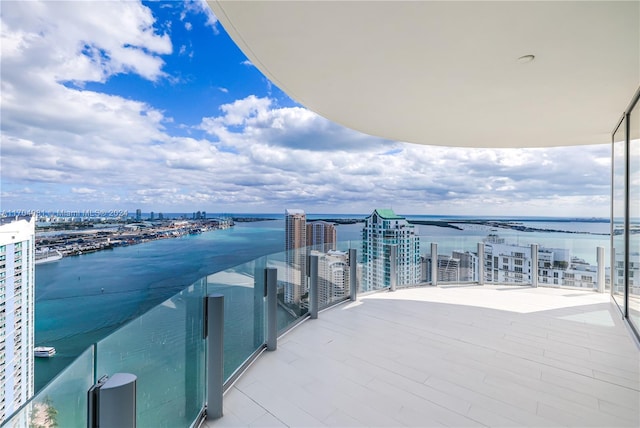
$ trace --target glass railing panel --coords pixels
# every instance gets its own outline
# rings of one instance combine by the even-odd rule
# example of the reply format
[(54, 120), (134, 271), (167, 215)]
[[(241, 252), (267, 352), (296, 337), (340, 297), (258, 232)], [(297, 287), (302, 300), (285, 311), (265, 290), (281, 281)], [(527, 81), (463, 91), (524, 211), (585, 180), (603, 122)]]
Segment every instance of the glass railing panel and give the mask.
[(426, 237), (421, 236), (420, 239), (421, 257), (420, 261), (421, 265), (421, 284), (426, 285), (432, 285), (432, 279), (430, 271), (431, 259), (431, 243), (434, 238), (425, 236)]
[(232, 376), (235, 371), (265, 343), (264, 310), (265, 305), (264, 294), (264, 270), (267, 266), (267, 257), (263, 257), (211, 275), (206, 278), (207, 294), (222, 294), (224, 298), (224, 370), (225, 383)]
[[(366, 254), (363, 250), (363, 241), (359, 240), (352, 240), (348, 241), (341, 241), (336, 244), (336, 250), (346, 252), (348, 256), (350, 249), (355, 249), (357, 257), (355, 261), (356, 265), (356, 292), (361, 293), (365, 291), (364, 286), (363, 276), (364, 266), (364, 262), (366, 258)], [(345, 287), (347, 288), (347, 298), (349, 291), (349, 287)], [(352, 263), (349, 261), (349, 265)]]
[(576, 235), (570, 238), (551, 238), (540, 244), (538, 259), (538, 285), (573, 287), (594, 290), (598, 289), (598, 268), (597, 247), (604, 247), (604, 261), (605, 267), (610, 259), (609, 242), (609, 236)]
[[(432, 265), (435, 263), (437, 283), (450, 284), (456, 284), (477, 283), (480, 272), (478, 268), (481, 261), (478, 258), (477, 250), (478, 246), (477, 240), (463, 237), (444, 239), (440, 237), (437, 241), (432, 237), (421, 237), (421, 244), (423, 248), (428, 249), (428, 253), (425, 252), (422, 261), (422, 275), (426, 283), (431, 283), (432, 279)], [(434, 263), (431, 253), (431, 248), (433, 243), (437, 244), (437, 259)]]
[[(431, 244), (435, 242), (437, 246), (437, 283), (475, 283), (479, 281), (482, 267), (484, 283), (491, 284), (530, 285), (535, 271), (532, 255), (532, 244), (536, 243), (538, 247), (538, 285), (554, 287), (575, 287), (591, 289), (598, 289), (597, 247), (603, 247), (605, 268), (610, 257), (607, 245), (609, 240), (608, 236), (599, 234), (566, 234), (562, 236), (556, 233), (548, 237), (532, 236), (508, 236), (502, 238), (496, 234), (479, 241), (474, 237), (448, 238), (435, 241), (438, 237), (421, 236), (421, 247), (430, 251), (423, 251), (421, 258), (422, 278), (427, 283), (431, 282), (432, 269)], [(478, 259), (478, 245), (480, 241), (484, 246), (483, 260)]]
[[(360, 281), (359, 283), (360, 287), (358, 291), (364, 293), (388, 289), (391, 285), (391, 271), (390, 262), (391, 246), (395, 245), (397, 246), (402, 245), (393, 239), (378, 238), (370, 242), (362, 241), (359, 258), (361, 263), (359, 267)], [(398, 249), (396, 254), (401, 254), (402, 250)]]
[(94, 382), (93, 366), (94, 358), (93, 346), (82, 353), (23, 407), (4, 423), (2, 427), (21, 428), (44, 427), (87, 427), (87, 393)]
[(308, 283), (306, 274), (307, 270), (307, 255), (310, 250), (305, 247), (299, 249), (268, 256), (268, 267), (277, 269), (278, 293), (278, 333), (280, 334), (296, 324), (300, 319), (308, 314), (309, 305), (308, 294)]
[(336, 243), (335, 248), (336, 250), (348, 252), (350, 248), (351, 249), (356, 249), (360, 254), (362, 251), (362, 241), (358, 240), (351, 240), (349, 241), (340, 241)]
[(206, 282), (200, 279), (182, 291), (121, 328), (97, 344), (97, 377), (119, 373), (131, 373), (137, 376), (137, 427), (161, 427), (190, 426), (197, 417), (204, 405), (205, 393), (205, 341), (203, 337), (203, 299)]
[(318, 299), (319, 309), (323, 309), (346, 299), (349, 297), (350, 278), (349, 257), (348, 251), (330, 250), (326, 252), (313, 251), (309, 254), (318, 258)]

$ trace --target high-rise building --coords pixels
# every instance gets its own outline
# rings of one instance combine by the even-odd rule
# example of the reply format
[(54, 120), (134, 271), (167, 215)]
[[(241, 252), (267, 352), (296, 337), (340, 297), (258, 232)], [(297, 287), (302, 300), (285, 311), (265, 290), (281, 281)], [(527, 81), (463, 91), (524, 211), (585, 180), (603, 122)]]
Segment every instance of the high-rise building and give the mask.
[(477, 254), (467, 251), (464, 252), (460, 251), (452, 251), (452, 257), (459, 260), (459, 268), (458, 281), (463, 282), (473, 282), (478, 281), (478, 264), (479, 262)]
[(532, 278), (531, 253), (531, 246), (524, 246), (500, 243), (488, 242), (485, 241), (485, 259), (484, 264), (485, 280), (489, 282), (512, 283), (530, 283)]
[(141, 214), (141, 209), (136, 209), (136, 221), (141, 221), (142, 213)]
[(35, 217), (0, 218), (0, 423), (29, 399), (34, 394), (34, 295), (35, 283), (34, 279), (35, 253)]
[[(397, 285), (411, 285), (421, 283), (421, 269), (419, 239), (415, 234), (414, 227), (408, 223), (404, 217), (396, 215), (391, 209), (376, 209), (370, 216), (365, 219), (365, 225), (363, 231), (363, 251), (364, 263), (362, 283), (364, 291), (382, 288), (390, 286), (392, 281), (392, 263), (395, 267), (395, 280)], [(395, 246), (395, 260), (390, 260)]]
[(334, 250), (330, 250), (326, 253), (314, 250), (309, 254), (318, 256), (318, 303), (320, 308), (324, 307), (336, 301), (345, 297), (349, 292), (349, 268), (348, 253)]
[[(437, 269), (436, 278), (438, 282), (473, 282), (478, 281), (478, 259), (477, 255), (468, 251), (464, 252), (460, 251), (453, 251), (451, 255), (437, 254)], [(432, 280), (432, 260), (431, 256), (421, 257), (422, 271), (422, 281), (429, 282)]]
[(336, 249), (337, 236), (336, 227), (331, 223), (324, 221), (315, 221), (306, 224), (306, 245), (311, 249), (323, 252), (327, 252)]
[(300, 304), (302, 295), (306, 292), (306, 259), (307, 255), (306, 248), (306, 215), (304, 211), (300, 209), (287, 209), (285, 212), (285, 258), (286, 266), (284, 292), (284, 297), (285, 303), (292, 304)]

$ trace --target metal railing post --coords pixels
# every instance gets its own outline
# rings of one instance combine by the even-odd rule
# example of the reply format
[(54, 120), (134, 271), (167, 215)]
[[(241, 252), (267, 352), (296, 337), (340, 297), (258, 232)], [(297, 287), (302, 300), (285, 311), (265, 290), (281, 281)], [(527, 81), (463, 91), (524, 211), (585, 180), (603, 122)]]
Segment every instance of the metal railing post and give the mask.
[(603, 293), (605, 292), (605, 256), (604, 247), (598, 246), (597, 249), (597, 288), (598, 292)]
[(99, 395), (99, 410), (98, 419), (100, 428), (115, 428), (136, 427), (136, 384), (137, 378), (135, 375), (127, 373), (116, 373), (108, 379), (106, 383), (100, 388)]
[(116, 373), (110, 377), (105, 376), (89, 389), (88, 394), (88, 414), (87, 426), (90, 428), (136, 428), (136, 397), (137, 377), (129, 373)]
[(394, 245), (390, 245), (389, 257), (390, 273), (390, 291), (396, 291), (397, 283), (397, 244), (392, 244)]
[(431, 243), (431, 282), (433, 286), (437, 286), (438, 280), (438, 262), (437, 243)]
[(266, 331), (266, 343), (268, 351), (275, 351), (277, 348), (277, 269), (273, 268), (265, 268), (264, 272), (266, 287), (266, 295), (267, 301), (266, 310), (267, 314)]
[(484, 267), (484, 243), (481, 242), (477, 244), (478, 267), (478, 284), (480, 285), (484, 285), (485, 278)]
[[(614, 289), (617, 283), (617, 270), (615, 257), (616, 251), (612, 244), (611, 248), (610, 261), (610, 293), (612, 297), (614, 294)], [(613, 240), (613, 233), (611, 239)]]
[(223, 416), (223, 395), (224, 373), (223, 369), (224, 355), (224, 296), (221, 294), (212, 294), (207, 296), (206, 313), (207, 359), (207, 420), (217, 419)]
[(538, 244), (531, 244), (531, 261), (532, 265), (531, 274), (531, 283), (532, 287), (537, 288), (538, 286)]
[(309, 314), (311, 319), (318, 319), (318, 306), (319, 301), (318, 290), (318, 255), (310, 255), (308, 261), (309, 259)]
[(263, 263), (256, 263), (254, 270), (254, 291), (253, 302), (254, 334), (253, 332), (254, 340), (254, 347), (259, 347), (265, 343), (264, 332), (265, 334), (264, 323), (265, 318), (264, 311), (266, 292), (265, 274), (264, 272), (265, 264)]
[(351, 301), (355, 301), (357, 298), (357, 249), (349, 249), (349, 275), (350, 291), (349, 296)]

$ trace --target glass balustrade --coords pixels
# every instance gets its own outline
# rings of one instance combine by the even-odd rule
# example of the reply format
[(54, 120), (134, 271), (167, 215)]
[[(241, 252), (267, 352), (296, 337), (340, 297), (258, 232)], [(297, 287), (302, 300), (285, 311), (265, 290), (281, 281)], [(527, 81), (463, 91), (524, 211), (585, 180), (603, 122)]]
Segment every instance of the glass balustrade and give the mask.
[(264, 344), (265, 339), (264, 330), (264, 275), (263, 271), (266, 266), (266, 257), (258, 259), (208, 276), (205, 281), (207, 294), (222, 294), (224, 298), (224, 376), (227, 381), (231, 376), (243, 363), (249, 357)]
[(81, 354), (66, 368), (20, 409), (4, 422), (3, 427), (12, 428), (51, 427), (82, 427), (87, 425), (87, 392), (94, 383), (94, 348), (90, 347)]
[[(420, 235), (420, 258), (407, 258), (407, 253), (415, 250), (410, 243), (390, 242), (374, 255), (365, 253), (362, 241), (339, 242), (331, 252), (308, 248), (273, 254), (206, 276), (100, 341), (85, 352), (4, 424), (9, 427), (26, 427), (44, 425), (43, 421), (55, 419), (58, 426), (85, 426), (87, 422), (87, 391), (100, 376), (131, 372), (137, 376), (137, 421), (139, 427), (189, 426), (198, 418), (206, 400), (206, 340), (204, 336), (204, 296), (212, 294), (224, 294), (224, 377), (227, 382), (264, 348), (266, 319), (265, 296), (265, 269), (275, 269), (277, 273), (277, 327), (279, 335), (307, 316), (309, 309), (308, 256), (318, 257), (318, 305), (322, 309), (349, 298), (353, 269), (359, 293), (388, 289), (391, 272), (396, 272), (396, 287), (430, 286), (433, 273), (437, 284), (479, 284), (481, 274), (485, 284), (531, 284), (533, 274), (537, 271), (539, 286), (564, 286), (597, 289), (597, 258), (593, 240), (577, 238), (572, 240), (538, 242), (537, 269), (532, 256), (532, 243), (520, 237), (515, 242), (492, 237), (482, 244), (483, 255), (479, 256), (477, 238), (454, 240)], [(351, 268), (349, 249), (357, 249), (356, 269)], [(414, 271), (406, 270), (408, 260), (418, 260), (419, 267)], [(396, 256), (396, 266), (392, 268), (391, 254)], [(602, 237), (602, 246), (607, 247), (608, 237)], [(435, 258), (435, 274), (431, 265)], [(437, 251), (432, 258), (431, 248)]]
[(204, 363), (206, 342), (203, 337), (203, 298), (205, 290), (204, 281), (197, 281), (184, 290), (141, 316), (133, 320), (97, 344), (97, 377), (119, 373), (131, 373), (137, 375), (137, 427), (165, 427), (188, 426), (195, 420), (203, 407), (205, 396), (205, 372)]

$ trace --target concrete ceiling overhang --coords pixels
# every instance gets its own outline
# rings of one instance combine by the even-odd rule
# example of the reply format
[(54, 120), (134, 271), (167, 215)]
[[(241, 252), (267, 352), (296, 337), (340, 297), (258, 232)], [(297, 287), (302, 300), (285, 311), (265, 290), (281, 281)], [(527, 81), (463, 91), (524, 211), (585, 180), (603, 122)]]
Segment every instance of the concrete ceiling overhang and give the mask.
[[(609, 143), (611, 132), (640, 84), (640, 1), (413, 1), (207, 1), (230, 36), (259, 70), (297, 102), (334, 122), (365, 133), (393, 140), (432, 145), (479, 147), (542, 147)], [(518, 59), (526, 55), (535, 55), (529, 63)]]

